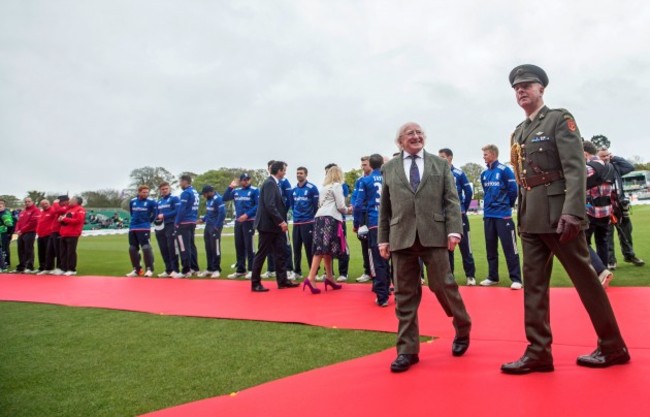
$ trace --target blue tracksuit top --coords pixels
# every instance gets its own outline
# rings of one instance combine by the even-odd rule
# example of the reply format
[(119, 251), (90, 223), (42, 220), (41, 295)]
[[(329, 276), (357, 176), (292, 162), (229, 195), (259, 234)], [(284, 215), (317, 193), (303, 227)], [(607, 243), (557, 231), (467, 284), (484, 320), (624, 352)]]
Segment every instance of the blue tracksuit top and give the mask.
[[(364, 176), (362, 176), (355, 181), (354, 189), (353, 189), (351, 197), (351, 202), (353, 205), (355, 201), (358, 194), (359, 185)], [(365, 209), (361, 209), (362, 211), (360, 214), (360, 218), (364, 218), (365, 216)], [(355, 229), (359, 227), (360, 225), (356, 223), (356, 222), (353, 217), (353, 225)]]
[(292, 191), (292, 197), (293, 219), (294, 224), (314, 222), (314, 217), (318, 209), (319, 199), (319, 189), (312, 183), (306, 181), (301, 187), (298, 183)]
[(177, 213), (178, 207), (180, 203), (180, 199), (176, 196), (170, 195), (163, 197), (159, 198), (157, 205), (156, 216), (159, 214), (163, 214), (163, 220), (165, 224), (174, 223)]
[(212, 198), (206, 199), (206, 213), (202, 219), (205, 223), (207, 225), (213, 226), (218, 228), (222, 228), (226, 215), (225, 204), (221, 195), (215, 192), (215, 194)]
[(234, 189), (230, 187), (227, 188), (223, 196), (223, 202), (234, 200), (235, 208), (235, 214), (237, 218), (244, 214), (248, 215), (248, 221), (255, 220), (259, 197), (259, 188), (250, 185), (246, 188), (240, 187)]
[[(375, 169), (368, 175), (360, 179), (357, 189), (357, 194), (353, 204), (354, 209), (353, 213), (354, 217), (354, 224), (360, 226), (365, 224), (369, 227), (377, 227), (378, 223), (380, 196), (383, 180), (380, 169)], [(363, 218), (364, 214), (364, 210), (367, 221)]]
[(292, 201), (292, 194), (293, 190), (289, 181), (286, 177), (279, 181), (279, 186), (281, 190), (282, 195), (286, 210), (287, 214), (291, 207)]
[(471, 185), (468, 180), (465, 173), (461, 169), (455, 168), (452, 164), (451, 171), (454, 177), (455, 182), (458, 194), (460, 201), (461, 209), (461, 213), (466, 213), (470, 205), (472, 200), (473, 192)]
[(155, 200), (147, 198), (143, 199), (136, 197), (130, 200), (129, 209), (131, 218), (130, 219), (129, 229), (136, 231), (142, 230), (147, 231), (151, 231), (151, 224), (155, 218), (156, 208), (157, 205)]
[(179, 197), (180, 201), (175, 221), (175, 225), (184, 224), (195, 224), (198, 219), (199, 199), (200, 198), (198, 193), (191, 185), (188, 188), (184, 189)]
[(481, 182), (484, 192), (484, 217), (493, 218), (510, 218), (512, 215), (512, 209), (518, 196), (518, 189), (513, 170), (498, 161), (494, 161), (486, 170), (481, 173)]

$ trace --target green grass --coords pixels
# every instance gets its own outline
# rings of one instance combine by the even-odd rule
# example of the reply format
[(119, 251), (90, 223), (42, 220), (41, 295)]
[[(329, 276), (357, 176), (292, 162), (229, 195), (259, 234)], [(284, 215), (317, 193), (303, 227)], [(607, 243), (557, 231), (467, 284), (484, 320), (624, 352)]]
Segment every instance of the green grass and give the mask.
[(0, 416), (130, 416), (214, 396), (226, 394), (279, 378), (387, 349), (394, 345), (394, 334), (328, 329), (309, 326), (241, 321), (177, 317), (102, 310), (3, 302), (0, 306)]
[[(79, 256), (78, 271), (83, 275), (123, 276), (132, 269), (129, 261), (127, 235), (86, 237), (80, 240), (78, 252)], [(634, 244), (637, 256), (650, 262), (650, 240), (644, 237), (650, 233), (650, 206), (634, 206), (632, 214), (634, 229)], [(616, 239), (617, 256), (619, 263), (612, 286), (648, 286), (648, 267), (637, 267), (624, 262)], [(482, 216), (469, 216), (473, 251), (477, 270), (476, 277), (480, 280), (487, 276), (487, 266)], [(224, 277), (231, 272), (230, 265), (235, 263), (234, 243), (231, 229), (225, 229), (222, 241), (222, 265)], [(349, 282), (363, 273), (360, 243), (350, 232), (351, 260), (349, 270)], [(552, 286), (573, 286), (563, 268), (557, 262), (552, 277)], [(500, 286), (510, 286), (505, 261), (500, 248)], [(199, 253), (199, 265), (204, 269), (206, 259), (203, 245), (202, 232), (198, 231), (196, 240)], [(459, 250), (456, 254), (456, 274), (459, 284), (464, 284), (465, 280)], [(162, 263), (155, 238), (154, 239), (156, 262), (156, 268), (161, 271)], [(308, 270), (305, 256), (303, 256), (302, 270), (305, 275)], [(15, 242), (12, 246), (13, 259), (17, 259)]]

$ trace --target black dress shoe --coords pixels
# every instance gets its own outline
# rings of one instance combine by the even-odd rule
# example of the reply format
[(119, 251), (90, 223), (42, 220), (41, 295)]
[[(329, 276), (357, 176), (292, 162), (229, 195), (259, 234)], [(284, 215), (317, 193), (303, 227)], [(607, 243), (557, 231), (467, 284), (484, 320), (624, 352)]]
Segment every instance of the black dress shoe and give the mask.
[(281, 289), (292, 288), (299, 287), (300, 284), (289, 281), (285, 282), (287, 283), (282, 284), (278, 284), (278, 288)]
[(581, 366), (596, 368), (602, 368), (620, 364), (624, 364), (630, 361), (630, 355), (625, 347), (609, 353), (603, 353), (599, 347), (589, 355), (582, 355), (577, 358), (577, 364)]
[(257, 285), (253, 287), (252, 286), (252, 291), (255, 292), (268, 292), (269, 290), (261, 285)]
[(630, 258), (625, 258), (624, 261), (630, 263), (634, 264), (636, 266), (642, 266), (646, 263), (644, 261), (635, 256)]
[(399, 354), (396, 359), (392, 362), (390, 367), (391, 371), (396, 373), (401, 372), (407, 371), (410, 367), (410, 366), (419, 362), (419, 358), (418, 354)]
[(470, 341), (469, 336), (463, 338), (457, 337), (455, 337), (453, 342), (452, 345), (452, 355), (455, 356), (461, 356), (467, 351)]
[(507, 374), (517, 374), (515, 375), (527, 374), (533, 372), (551, 372), (555, 370), (552, 361), (548, 360), (545, 361), (534, 359), (524, 355), (518, 360), (514, 362), (503, 364), (501, 367), (501, 371)]

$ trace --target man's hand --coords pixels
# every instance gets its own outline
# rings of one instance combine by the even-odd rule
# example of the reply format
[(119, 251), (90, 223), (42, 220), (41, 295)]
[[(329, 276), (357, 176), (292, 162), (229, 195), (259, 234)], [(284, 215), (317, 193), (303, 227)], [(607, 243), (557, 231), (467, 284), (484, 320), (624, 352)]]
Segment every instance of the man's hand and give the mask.
[(164, 216), (161, 212), (159, 215), (158, 213), (157, 219), (162, 220), (164, 219)]
[(280, 225), (282, 232), (287, 232), (288, 230), (288, 224), (285, 222), (281, 223)]
[(379, 251), (381, 256), (385, 259), (389, 259), (390, 257), (390, 245), (388, 244), (383, 244), (379, 246)]
[(246, 214), (241, 215), (237, 220), (240, 222), (243, 222), (247, 220), (248, 219), (248, 215)]
[(561, 214), (556, 231), (560, 235), (560, 243), (565, 243), (571, 241), (577, 237), (581, 230), (581, 223), (580, 219), (572, 215), (568, 214)]
[(235, 179), (230, 183), (229, 187), (234, 189), (235, 188), (239, 185), (239, 181), (236, 179)]
[(197, 218), (197, 224), (203, 224), (204, 222), (203, 220), (199, 218), (198, 220)]
[(448, 236), (448, 251), (454, 251), (456, 246), (460, 242), (460, 238), (459, 238), (456, 236)]

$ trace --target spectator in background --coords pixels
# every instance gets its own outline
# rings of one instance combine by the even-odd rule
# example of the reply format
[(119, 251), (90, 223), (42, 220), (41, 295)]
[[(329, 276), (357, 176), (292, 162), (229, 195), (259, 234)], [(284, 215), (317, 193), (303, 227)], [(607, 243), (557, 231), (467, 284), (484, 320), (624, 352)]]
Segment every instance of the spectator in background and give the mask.
[(165, 265), (165, 271), (157, 275), (162, 278), (170, 277), (172, 273), (178, 274), (180, 270), (179, 265), (178, 251), (176, 246), (175, 231), (174, 223), (180, 201), (178, 197), (171, 194), (171, 187), (169, 183), (164, 182), (159, 185), (159, 199), (157, 203), (155, 223), (158, 223), (156, 233), (156, 237), (163, 261)]
[[(52, 225), (52, 233), (49, 240), (46, 255), (47, 259), (46, 262), (54, 268), (51, 272), (54, 275), (62, 275), (65, 271), (62, 269), (60, 252), (61, 242), (60, 230), (62, 224), (58, 221)], [(68, 209), (70, 198), (66, 195), (61, 195), (53, 202), (52, 209), (53, 209), (57, 220), (61, 216), (65, 214)]]
[(54, 270), (54, 265), (48, 261), (47, 252), (54, 229), (55, 224), (58, 224), (58, 214), (48, 200), (45, 199), (40, 201), (41, 211), (37, 226), (36, 231), (38, 237), (37, 242), (39, 266), (37, 275), (44, 275), (50, 273)]
[(227, 277), (231, 279), (244, 277), (250, 280), (254, 256), (253, 239), (255, 233), (254, 222), (258, 204), (259, 196), (259, 192), (258, 188), (250, 184), (250, 177), (248, 173), (242, 173), (239, 178), (239, 181), (233, 180), (230, 185), (225, 191), (223, 197), (224, 202), (234, 200), (236, 219), (234, 229), (234, 237), (237, 261), (236, 264), (236, 271)]
[(479, 284), (483, 286), (493, 286), (499, 283), (498, 258), (498, 243), (500, 239), (505, 256), (510, 278), (512, 282), (510, 288), (517, 291), (523, 287), (521, 277), (520, 263), (517, 245), (515, 227), (512, 217), (512, 211), (518, 195), (518, 189), (513, 170), (498, 161), (499, 150), (496, 145), (489, 144), (483, 147), (483, 158), (488, 168), (481, 173), (481, 182), (484, 192), (484, 227), (488, 265), (488, 277)]
[(182, 175), (180, 178), (180, 185), (183, 190), (179, 198), (180, 202), (175, 221), (175, 226), (182, 267), (181, 273), (177, 274), (171, 274), (172, 278), (179, 278), (190, 277), (199, 270), (198, 263), (197, 249), (195, 242), (195, 229), (198, 218), (199, 200), (200, 198), (198, 193), (192, 186), (192, 177), (188, 175)]
[(60, 232), (61, 238), (60, 252), (61, 256), (61, 269), (66, 272), (62, 275), (69, 276), (77, 275), (77, 254), (76, 250), (80, 234), (81, 235), (85, 221), (86, 213), (82, 205), (83, 200), (80, 196), (75, 196), (70, 199), (68, 211), (67, 209), (65, 215), (59, 216), (58, 220), (61, 224)]
[(0, 200), (0, 272), (5, 272), (9, 267), (7, 254), (8, 254), (11, 237), (10, 231), (13, 231), (13, 217), (10, 211), (6, 208), (6, 204), (5, 200)]
[(298, 167), (296, 172), (297, 184), (292, 193), (291, 203), (293, 211), (293, 229), (292, 233), (294, 261), (294, 279), (302, 278), (302, 271), (301, 267), (302, 255), (302, 247), (304, 246), (309, 268), (311, 267), (313, 256), (312, 246), (313, 244), (313, 232), (315, 221), (315, 215), (318, 209), (319, 195), (319, 190), (315, 185), (307, 180), (308, 171), (306, 167)]
[[(129, 254), (133, 270), (125, 275), (128, 277), (135, 277), (139, 276), (152, 277), (154, 266), (154, 257), (150, 239), (151, 225), (155, 218), (156, 202), (148, 197), (150, 191), (149, 187), (145, 185), (138, 186), (138, 195), (130, 201), (129, 206), (130, 216), (129, 235), (128, 233), (129, 245)], [(144, 273), (141, 264), (140, 248), (142, 249), (142, 253), (146, 270)]]
[(596, 252), (605, 265), (608, 260), (608, 236), (611, 217), (613, 213), (612, 204), (612, 195), (615, 176), (613, 166), (610, 164), (605, 165), (596, 155), (598, 151), (595, 145), (589, 141), (583, 141), (584, 156), (586, 163), (587, 176), (586, 185), (586, 210), (589, 223), (589, 227), (586, 232), (587, 243), (591, 244), (593, 235), (595, 242)]
[(221, 195), (215, 192), (214, 188), (209, 185), (205, 185), (202, 189), (202, 194), (206, 200), (206, 215), (197, 221), (200, 223), (205, 223), (204, 236), (204, 241), (207, 260), (207, 269), (197, 275), (200, 277), (219, 278), (221, 269), (221, 249), (220, 240), (226, 213), (225, 206)]
[(16, 225), (15, 232), (18, 236), (18, 251), (19, 263), (16, 268), (15, 272), (20, 273), (34, 273), (34, 245), (36, 237), (36, 229), (40, 215), (40, 211), (35, 205), (32, 199), (28, 197), (24, 199), (25, 208), (20, 213), (18, 221)]
[[(467, 216), (467, 211), (469, 208), (472, 200), (473, 192), (471, 185), (467, 178), (466, 174), (460, 169), (453, 166), (453, 153), (451, 149), (447, 148), (439, 149), (439, 157), (447, 160), (453, 175), (460, 202), (461, 213), (463, 225), (463, 235), (461, 240), (458, 245), (460, 249), (464, 271), (466, 276), (466, 282), (468, 286), (472, 286), (476, 285), (475, 277), (476, 269), (471, 249), (469, 220)], [(449, 257), (451, 272), (454, 273), (454, 251), (449, 251)]]
[[(371, 274), (369, 256), (368, 239), (357, 236), (357, 237), (361, 245), (363, 261), (363, 273), (360, 277), (356, 278), (357, 282), (361, 283), (369, 281), (372, 279)], [(369, 156), (363, 156), (361, 159), (361, 164), (362, 176), (356, 180), (351, 197), (351, 202), (357, 201), (356, 199), (361, 181), (364, 177), (369, 176), (372, 171), (369, 162)], [(359, 225), (353, 222), (353, 232), (357, 233)], [(359, 213), (360, 218), (365, 218), (366, 216), (365, 210)]]
[(634, 166), (622, 157), (612, 155), (611, 151), (607, 148), (603, 147), (598, 152), (598, 157), (606, 164), (611, 164), (615, 169), (614, 196), (613, 202), (615, 201), (614, 213), (617, 219), (616, 223), (610, 225), (608, 237), (608, 269), (615, 269), (617, 265), (617, 261), (615, 256), (614, 229), (616, 229), (624, 258), (625, 262), (631, 263), (637, 266), (642, 266), (646, 263), (637, 257), (633, 247), (632, 232), (633, 228), (630, 216), (630, 202), (625, 193), (622, 182), (622, 176), (626, 175), (634, 170)]

